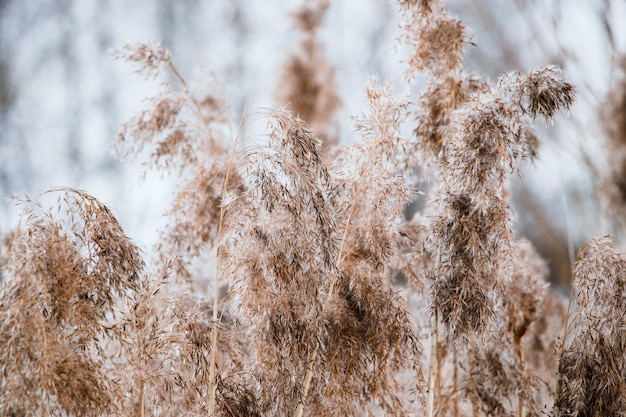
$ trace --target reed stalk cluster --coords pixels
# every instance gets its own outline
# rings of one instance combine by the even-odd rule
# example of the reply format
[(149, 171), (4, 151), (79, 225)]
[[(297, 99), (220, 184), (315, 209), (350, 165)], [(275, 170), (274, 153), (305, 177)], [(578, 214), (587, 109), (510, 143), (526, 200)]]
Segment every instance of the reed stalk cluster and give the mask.
[[(146, 77), (169, 80), (145, 108), (125, 124), (116, 142), (119, 153), (180, 177), (180, 186), (168, 215), (169, 223), (147, 256), (133, 244), (109, 209), (85, 192), (73, 188), (53, 190), (36, 199), (24, 198), (18, 203), (24, 212), (16, 229), (5, 237), (1, 256), (0, 331), (0, 416), (336, 416), (359, 415), (494, 416), (626, 416), (625, 306), (625, 258), (607, 238), (594, 239), (580, 249), (574, 270), (571, 307), (545, 283), (547, 267), (529, 242), (514, 233), (514, 213), (509, 200), (509, 179), (538, 155), (539, 140), (532, 127), (537, 120), (549, 123), (572, 106), (576, 90), (555, 66), (502, 75), (494, 84), (464, 70), (464, 52), (471, 42), (463, 22), (448, 13), (442, 0), (400, 0), (401, 42), (409, 48), (405, 82), (421, 76), (427, 82), (416, 97), (396, 97), (390, 84), (371, 78), (365, 90), (363, 112), (352, 117), (358, 139), (353, 144), (339, 146), (336, 111), (340, 103), (333, 72), (317, 34), (330, 2), (310, 1), (293, 16), (302, 40), (282, 70), (277, 108), (258, 113), (268, 122), (264, 140), (251, 141), (244, 137), (246, 113), (239, 122), (229, 114), (227, 100), (215, 79), (205, 91), (191, 91), (166, 48), (142, 44), (123, 47), (115, 55), (134, 64)], [(427, 193), (415, 189), (414, 171), (434, 180)], [(420, 212), (407, 219), (405, 206), (418, 198), (426, 202)], [(622, 123), (607, 124), (612, 139), (618, 141)]]

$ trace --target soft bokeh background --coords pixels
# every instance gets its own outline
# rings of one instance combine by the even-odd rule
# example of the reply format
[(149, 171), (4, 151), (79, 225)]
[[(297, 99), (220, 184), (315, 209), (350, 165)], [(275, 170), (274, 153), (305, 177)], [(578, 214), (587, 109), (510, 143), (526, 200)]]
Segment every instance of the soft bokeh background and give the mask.
[[(156, 92), (158, 85), (133, 73), (132, 65), (112, 59), (110, 50), (131, 42), (161, 43), (171, 50), (176, 64), (191, 85), (201, 86), (212, 73), (223, 83), (235, 121), (239, 118), (248, 99), (249, 112), (282, 104), (275, 101), (282, 65), (297, 46), (298, 37), (289, 15), (301, 5), (303, 0), (136, 0), (131, 2), (116, 0), (0, 0), (0, 223), (0, 234), (16, 228), (18, 211), (7, 196), (35, 195), (58, 186), (74, 186), (85, 190), (111, 207), (129, 235), (148, 252), (166, 221), (163, 215), (171, 200), (176, 180), (144, 169), (138, 161), (122, 161), (113, 154), (112, 143), (121, 125), (141, 107), (142, 100)], [(504, 72), (523, 71), (551, 64), (559, 65), (579, 90), (578, 101), (569, 118), (564, 117), (548, 130), (539, 125), (538, 132), (543, 141), (539, 159), (527, 168), (512, 188), (519, 233), (530, 238), (550, 263), (553, 281), (567, 281), (571, 250), (592, 236), (617, 232), (616, 222), (604, 214), (597, 190), (608, 149), (597, 121), (597, 112), (616, 75), (615, 56), (626, 51), (626, 0), (450, 0), (448, 8), (465, 21), (476, 45), (467, 51), (467, 70), (494, 81)], [(329, 62), (334, 68), (342, 104), (338, 117), (343, 144), (354, 140), (349, 116), (361, 110), (369, 73), (392, 82), (397, 93), (417, 95), (423, 82), (419, 78), (410, 86), (403, 83), (403, 48), (397, 45), (400, 19), (395, 3), (389, 0), (332, 1), (320, 35)], [(264, 122), (253, 116), (244, 133), (252, 137), (262, 134)]]

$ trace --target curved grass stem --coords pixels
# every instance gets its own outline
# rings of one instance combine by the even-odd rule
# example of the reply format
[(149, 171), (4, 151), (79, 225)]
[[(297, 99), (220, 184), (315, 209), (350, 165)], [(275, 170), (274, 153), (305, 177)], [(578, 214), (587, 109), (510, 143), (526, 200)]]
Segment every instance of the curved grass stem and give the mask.
[(217, 368), (216, 363), (217, 347), (218, 325), (219, 319), (218, 315), (219, 303), (219, 278), (220, 280), (219, 244), (223, 231), (225, 213), (224, 212), (224, 206), (223, 197), (225, 196), (233, 168), (233, 162), (235, 153), (243, 128), (247, 106), (249, 99), (247, 99), (240, 121), (238, 129), (227, 165), (222, 188), (222, 202), (220, 208), (220, 212), (216, 242), (217, 246), (216, 274), (214, 285), (214, 293), (212, 319), (213, 323), (211, 334), (210, 376), (209, 383), (209, 416), (215, 416), (216, 400), (216, 388)]

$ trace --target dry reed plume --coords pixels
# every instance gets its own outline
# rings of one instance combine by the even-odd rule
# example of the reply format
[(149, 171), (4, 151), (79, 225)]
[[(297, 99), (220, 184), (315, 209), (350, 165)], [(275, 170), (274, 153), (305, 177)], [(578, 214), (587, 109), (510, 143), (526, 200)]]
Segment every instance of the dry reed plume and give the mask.
[(608, 238), (592, 239), (579, 250), (574, 271), (574, 287), (576, 291), (575, 299), (579, 307), (570, 336), (561, 355), (559, 363), (560, 383), (560, 396), (556, 404), (559, 414), (565, 416), (623, 416), (626, 412), (626, 364), (624, 354), (625, 329), (624, 316), (625, 302), (624, 291), (625, 287), (624, 276), (625, 260), (623, 254), (616, 251)]
[(334, 77), (334, 71), (325, 60), (323, 47), (318, 40), (317, 32), (330, 5), (329, 0), (318, 0), (307, 2), (294, 14), (295, 26), (303, 35), (296, 52), (290, 55), (284, 67), (280, 85), (277, 94), (277, 98), (280, 103), (287, 105), (293, 114), (306, 122), (313, 132), (321, 141), (324, 149), (338, 143), (337, 128), (334, 118), (335, 112), (340, 105), (340, 101), (336, 88)]
[[(555, 66), (504, 75), (494, 85), (464, 71), (464, 48), (471, 44), (462, 22), (446, 12), (443, 1), (398, 1), (403, 20), (401, 40), (410, 47), (406, 80), (422, 75), (428, 83), (414, 102), (393, 96), (391, 85), (372, 78), (365, 90), (365, 110), (353, 118), (357, 139), (350, 146), (338, 147), (334, 116), (339, 100), (317, 31), (331, 2), (309, 2), (294, 15), (304, 39), (285, 65), (277, 97), (282, 107), (261, 113), (269, 124), (263, 141), (253, 144), (243, 137), (245, 114), (237, 130), (217, 82), (210, 82), (206, 91), (191, 91), (165, 47), (142, 45), (122, 47), (115, 55), (133, 63), (145, 77), (165, 80), (162, 91), (124, 126), (116, 144), (124, 155), (147, 159), (149, 167), (181, 176), (180, 188), (168, 213), (169, 223), (146, 260), (105, 206), (81, 190), (65, 189), (46, 194), (60, 197), (49, 209), (34, 199), (22, 200), (23, 214), (15, 232), (7, 236), (1, 253), (0, 328), (0, 415), (79, 415), (342, 416), (346, 415), (537, 416), (555, 402), (553, 416), (625, 415), (623, 258), (606, 239), (594, 240), (580, 250), (574, 273), (575, 295), (571, 326), (556, 358), (552, 352), (565, 320), (565, 303), (545, 285), (546, 266), (529, 243), (515, 236), (507, 189), (509, 177), (522, 168), (522, 161), (537, 155), (538, 139), (531, 127), (537, 117), (549, 122), (572, 105), (576, 91)], [(410, 169), (423, 169), (436, 180), (423, 211), (411, 219), (404, 219), (404, 207), (421, 193), (411, 187)]]
[(608, 140), (609, 154), (609, 171), (606, 175), (604, 187), (604, 192), (610, 211), (616, 215), (623, 223), (626, 216), (624, 209), (626, 205), (626, 136), (626, 55), (622, 55), (619, 59), (617, 80), (609, 91), (605, 100), (600, 107), (600, 119)]

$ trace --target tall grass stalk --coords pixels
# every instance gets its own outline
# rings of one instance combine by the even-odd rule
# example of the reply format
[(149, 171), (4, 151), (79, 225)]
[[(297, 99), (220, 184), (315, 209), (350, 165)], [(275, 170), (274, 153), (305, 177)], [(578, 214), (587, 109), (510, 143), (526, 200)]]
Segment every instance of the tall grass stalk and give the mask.
[(428, 379), (427, 401), (426, 404), (426, 416), (431, 417), (434, 415), (435, 393), (437, 385), (437, 378), (439, 365), (438, 360), (438, 339), (439, 335), (438, 328), (439, 327), (437, 314), (436, 310), (433, 314), (431, 328), (431, 348), (429, 368)]
[[(215, 415), (215, 401), (217, 382), (217, 371), (216, 364), (217, 346), (218, 326), (219, 318), (218, 314), (219, 308), (219, 289), (221, 272), (220, 269), (220, 242), (224, 228), (225, 208), (225, 204), (221, 203), (220, 208), (216, 241), (217, 242), (216, 265), (213, 299), (213, 307), (212, 320), (214, 324), (211, 333), (210, 377), (209, 400), (209, 416)], [(232, 173), (234, 169), (234, 160), (237, 147), (243, 130), (249, 99), (245, 103), (240, 121), (228, 160), (221, 191), (222, 198), (227, 195), (229, 185)]]

